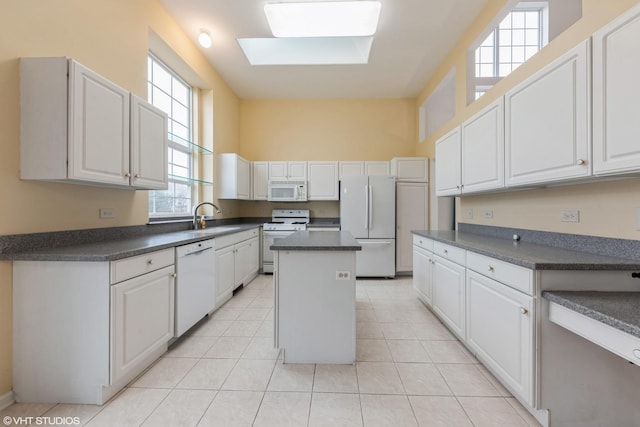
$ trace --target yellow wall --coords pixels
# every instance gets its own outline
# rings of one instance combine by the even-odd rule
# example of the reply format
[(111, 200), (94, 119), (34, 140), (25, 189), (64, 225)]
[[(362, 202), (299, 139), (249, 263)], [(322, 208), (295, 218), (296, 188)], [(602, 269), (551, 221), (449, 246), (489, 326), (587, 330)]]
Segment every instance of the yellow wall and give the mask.
[[(394, 157), (414, 155), (417, 133), (415, 99), (353, 99), (297, 100), (242, 100), (240, 104), (241, 117), (240, 142), (240, 155), (252, 161), (265, 160), (389, 160)], [(273, 208), (296, 208), (290, 204), (283, 205), (264, 202), (242, 203), (241, 211), (243, 216), (269, 217)], [(311, 202), (297, 207), (303, 209), (309, 209), (314, 217), (339, 217), (339, 202)]]
[[(640, 232), (636, 230), (636, 211), (640, 206), (639, 195), (640, 183), (636, 178), (602, 183), (575, 185), (460, 198), (457, 221), (472, 223), (611, 237), (640, 239)], [(434, 153), (434, 144), (437, 139), (493, 101), (520, 82), (590, 36), (597, 29), (640, 1), (636, 0), (582, 0), (582, 18), (551, 42), (536, 55), (500, 82), (477, 101), (466, 106), (466, 52), (473, 42), (507, 3), (507, 0), (490, 0), (486, 7), (438, 69), (435, 76), (426, 86), (416, 101), (416, 105), (421, 105), (446, 73), (452, 68), (456, 67), (456, 116), (441, 129), (418, 145), (416, 154), (432, 157)], [(560, 223), (560, 210), (580, 210), (581, 223)], [(484, 209), (493, 209), (493, 220), (485, 220), (481, 214)], [(463, 215), (468, 208), (474, 209), (474, 219), (468, 220)]]
[[(212, 92), (209, 99), (216, 109), (209, 108), (206, 123), (217, 123), (213, 132), (202, 131), (208, 142), (231, 152), (237, 148), (239, 132), (239, 100), (186, 36), (155, 0), (49, 0), (3, 1), (0, 16), (0, 94), (0, 193), (2, 200), (0, 211), (0, 235), (60, 230), (144, 224), (148, 220), (147, 192), (107, 189), (88, 186), (19, 181), (19, 89), (18, 58), (24, 56), (69, 56), (130, 91), (146, 98), (147, 57), (150, 29), (173, 50), (191, 70), (194, 79)], [(3, 261), (0, 265), (0, 396), (11, 389), (11, 264)], [(99, 207), (114, 207), (118, 218), (111, 220), (98, 220)]]

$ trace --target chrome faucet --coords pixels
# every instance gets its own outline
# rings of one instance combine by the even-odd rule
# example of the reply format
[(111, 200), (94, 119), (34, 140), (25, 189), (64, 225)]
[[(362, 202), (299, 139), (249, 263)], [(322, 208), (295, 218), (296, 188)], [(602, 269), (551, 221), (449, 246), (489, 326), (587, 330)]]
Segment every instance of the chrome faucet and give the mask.
[(193, 216), (193, 228), (197, 230), (197, 229), (201, 228), (199, 226), (198, 216), (197, 213), (199, 208), (203, 205), (208, 205), (212, 206), (215, 210), (215, 212), (219, 214), (222, 213), (222, 210), (214, 204), (210, 202), (204, 202), (200, 203), (194, 207)]

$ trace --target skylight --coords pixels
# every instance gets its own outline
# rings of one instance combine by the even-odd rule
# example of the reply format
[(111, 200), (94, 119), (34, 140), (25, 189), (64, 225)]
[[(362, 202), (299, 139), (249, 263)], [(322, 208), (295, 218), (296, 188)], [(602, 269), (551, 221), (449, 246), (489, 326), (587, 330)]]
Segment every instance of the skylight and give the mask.
[(340, 37), (371, 36), (376, 32), (381, 6), (380, 1), (332, 1), (330, 2), (276, 3), (265, 4), (264, 10), (274, 37)]

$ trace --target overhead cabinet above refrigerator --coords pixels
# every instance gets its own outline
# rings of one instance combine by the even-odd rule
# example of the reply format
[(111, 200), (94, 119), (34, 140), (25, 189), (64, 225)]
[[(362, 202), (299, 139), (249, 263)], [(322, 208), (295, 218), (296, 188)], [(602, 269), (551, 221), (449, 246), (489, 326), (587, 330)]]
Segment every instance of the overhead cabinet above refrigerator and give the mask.
[(362, 251), (358, 251), (356, 255), (356, 277), (395, 277), (395, 211), (396, 193), (395, 178), (387, 176), (346, 176), (341, 179), (340, 210), (341, 230), (350, 232), (362, 246)]

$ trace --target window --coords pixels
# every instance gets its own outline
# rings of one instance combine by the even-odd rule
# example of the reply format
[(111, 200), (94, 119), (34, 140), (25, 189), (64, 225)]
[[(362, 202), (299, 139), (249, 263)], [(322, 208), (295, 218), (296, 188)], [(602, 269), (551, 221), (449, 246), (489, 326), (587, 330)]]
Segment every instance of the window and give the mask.
[(189, 141), (193, 141), (192, 110), (192, 88), (171, 70), (150, 53), (148, 59), (148, 92), (149, 102), (167, 113), (169, 118), (168, 123), (169, 136), (168, 159), (169, 180), (167, 190), (149, 191), (149, 217), (162, 217), (190, 215), (194, 192), (194, 162), (193, 153)]
[(475, 48), (474, 75), (474, 99), (479, 98), (502, 78), (509, 74), (541, 49), (547, 42), (548, 35), (547, 14), (547, 4), (538, 2), (520, 2), (511, 12), (506, 15), (495, 29)]

